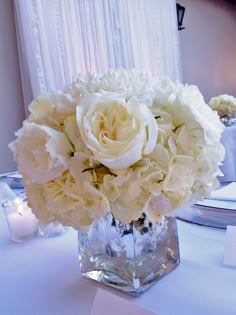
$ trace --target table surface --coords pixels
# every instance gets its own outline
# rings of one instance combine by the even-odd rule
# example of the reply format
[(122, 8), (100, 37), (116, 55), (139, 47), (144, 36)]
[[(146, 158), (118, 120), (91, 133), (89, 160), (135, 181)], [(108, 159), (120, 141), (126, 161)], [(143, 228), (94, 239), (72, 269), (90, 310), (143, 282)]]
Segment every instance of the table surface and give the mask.
[(7, 315), (90, 315), (92, 306), (97, 289), (101, 288), (128, 300), (159, 315), (236, 315), (236, 268), (223, 265), (224, 244), (226, 232), (178, 221), (181, 262), (177, 268), (144, 293), (137, 297), (133, 297), (119, 291), (85, 278), (81, 276), (77, 251), (77, 232), (71, 228), (66, 234), (52, 238), (38, 238), (22, 243), (14, 243), (10, 241), (8, 229), (2, 209), (0, 207), (0, 315)]

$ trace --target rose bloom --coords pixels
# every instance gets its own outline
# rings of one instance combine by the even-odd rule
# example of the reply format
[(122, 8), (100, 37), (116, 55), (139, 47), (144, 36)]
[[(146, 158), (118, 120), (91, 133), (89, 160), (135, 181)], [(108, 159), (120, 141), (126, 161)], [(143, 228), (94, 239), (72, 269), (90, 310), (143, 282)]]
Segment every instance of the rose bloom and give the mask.
[(83, 98), (77, 108), (77, 121), (84, 144), (90, 149), (93, 155), (93, 159), (110, 168), (117, 169), (127, 168), (142, 158), (142, 156), (151, 153), (156, 143), (158, 131), (157, 125), (153, 115), (146, 105), (131, 97), (128, 102), (122, 97), (117, 94), (111, 93), (105, 93), (99, 94), (97, 93)]

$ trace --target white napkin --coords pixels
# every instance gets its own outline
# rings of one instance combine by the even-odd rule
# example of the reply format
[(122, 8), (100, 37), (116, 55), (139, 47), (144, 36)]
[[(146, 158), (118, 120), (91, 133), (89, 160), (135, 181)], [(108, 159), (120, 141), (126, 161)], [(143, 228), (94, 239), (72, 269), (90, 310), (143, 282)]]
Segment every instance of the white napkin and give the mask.
[(226, 186), (211, 193), (210, 197), (206, 198), (208, 199), (210, 199), (225, 200), (236, 201), (236, 182), (232, 182), (232, 183)]

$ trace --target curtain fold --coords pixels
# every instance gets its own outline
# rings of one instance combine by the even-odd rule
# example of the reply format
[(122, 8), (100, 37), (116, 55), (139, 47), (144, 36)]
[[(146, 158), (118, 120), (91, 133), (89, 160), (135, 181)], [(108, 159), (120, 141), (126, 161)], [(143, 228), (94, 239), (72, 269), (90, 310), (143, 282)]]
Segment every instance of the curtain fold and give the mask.
[(21, 72), (24, 98), (26, 106), (39, 94), (62, 89), (81, 73), (100, 71), (119, 68), (136, 68), (154, 75), (165, 75), (176, 81), (181, 81), (179, 43), (177, 27), (176, 0), (59, 0), (15, 0), (15, 11)]

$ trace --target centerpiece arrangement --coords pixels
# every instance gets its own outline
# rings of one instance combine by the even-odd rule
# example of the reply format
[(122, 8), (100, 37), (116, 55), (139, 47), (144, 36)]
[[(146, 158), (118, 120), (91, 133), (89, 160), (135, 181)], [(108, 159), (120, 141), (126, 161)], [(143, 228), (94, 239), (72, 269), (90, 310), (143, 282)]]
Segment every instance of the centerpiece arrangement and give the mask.
[(56, 221), (79, 230), (79, 256), (83, 275), (113, 286), (133, 294), (139, 294), (179, 264), (178, 239), (174, 216), (175, 212), (183, 205), (192, 204), (208, 195), (218, 187), (219, 166), (224, 157), (224, 149), (219, 139), (224, 128), (217, 115), (205, 102), (197, 87), (177, 84), (166, 78), (159, 79), (137, 71), (122, 70), (82, 75), (63, 91), (40, 96), (29, 105), (30, 117), (24, 121), (23, 126), (16, 134), (16, 140), (10, 144), (27, 192), (28, 203), (39, 220), (45, 224)]
[(236, 114), (236, 98), (230, 95), (224, 94), (225, 95), (220, 95), (217, 97), (212, 97), (209, 103), (210, 107), (217, 112), (220, 117), (221, 120), (224, 125), (229, 126), (232, 124), (232, 119), (235, 118)]

